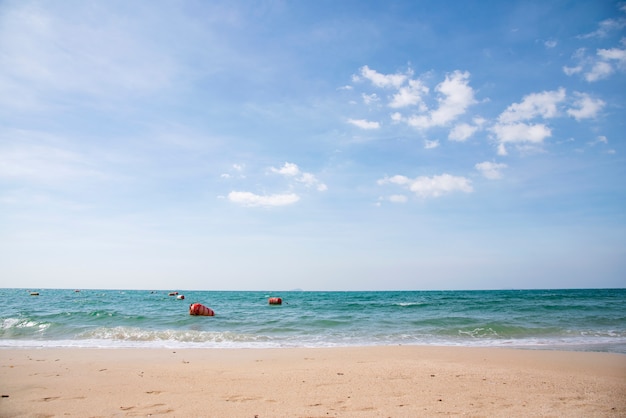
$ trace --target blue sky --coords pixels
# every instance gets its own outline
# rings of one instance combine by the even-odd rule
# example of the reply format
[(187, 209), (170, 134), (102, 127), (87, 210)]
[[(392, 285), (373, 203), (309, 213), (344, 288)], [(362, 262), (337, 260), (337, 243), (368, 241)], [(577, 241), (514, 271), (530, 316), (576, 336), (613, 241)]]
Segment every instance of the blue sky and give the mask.
[(622, 287), (626, 284), (626, 3), (611, 1), (231, 1), (10, 1), (0, 1), (0, 287), (270, 290), (459, 289)]

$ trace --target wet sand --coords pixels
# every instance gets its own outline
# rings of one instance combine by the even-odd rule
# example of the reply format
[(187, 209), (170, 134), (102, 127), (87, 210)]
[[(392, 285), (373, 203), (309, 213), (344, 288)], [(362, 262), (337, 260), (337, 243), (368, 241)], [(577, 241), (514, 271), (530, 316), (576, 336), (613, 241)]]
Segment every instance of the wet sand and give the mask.
[(399, 417), (462, 415), (477, 417), (510, 417), (515, 416), (626, 417), (626, 354), (450, 347), (392, 346), (386, 347), (256, 349), (88, 349), (84, 348), (0, 349), (0, 417), (40, 417), (63, 416), (90, 417), (135, 416), (224, 417)]

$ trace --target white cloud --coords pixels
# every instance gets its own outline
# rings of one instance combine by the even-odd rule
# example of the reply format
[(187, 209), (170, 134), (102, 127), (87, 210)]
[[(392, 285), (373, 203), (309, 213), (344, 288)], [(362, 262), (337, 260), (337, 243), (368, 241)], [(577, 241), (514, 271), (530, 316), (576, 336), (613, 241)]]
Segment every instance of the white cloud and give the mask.
[(595, 99), (591, 98), (588, 94), (584, 93), (578, 93), (578, 92), (574, 94), (578, 97), (574, 103), (577, 108), (572, 108), (567, 110), (568, 115), (572, 116), (577, 120), (588, 118), (594, 118), (601, 109), (605, 106), (605, 102), (599, 99)]
[(614, 71), (614, 70), (610, 63), (603, 61), (597, 61), (593, 66), (589, 72), (585, 73), (585, 79), (589, 82), (594, 82), (609, 77)]
[(420, 129), (425, 129), (429, 128), (433, 125), (431, 119), (426, 115), (414, 115), (409, 117), (406, 121), (410, 126)]
[(536, 117), (548, 118), (552, 118), (558, 115), (558, 110), (557, 105), (566, 99), (565, 89), (561, 88), (559, 90), (553, 91), (546, 91), (539, 93), (530, 94), (524, 97), (522, 102), (512, 104), (500, 115), (498, 119), (500, 123), (509, 123), (532, 119)]
[(363, 119), (348, 119), (347, 121), (351, 124), (358, 127), (359, 128), (369, 130), (376, 129), (380, 128), (380, 123), (375, 121), (370, 121)]
[(466, 112), (467, 108), (475, 102), (473, 89), (469, 85), (469, 72), (462, 72), (458, 70), (447, 75), (444, 81), (437, 85), (435, 89), (440, 95), (438, 99), (439, 104), (438, 108), (425, 115), (416, 115), (410, 116), (407, 120), (408, 124), (419, 129), (426, 129), (435, 126), (444, 126)]
[[(418, 112), (411, 115), (405, 116), (398, 112), (391, 114), (392, 121), (397, 122), (404, 121), (410, 126), (420, 129), (446, 125), (466, 112), (468, 107), (476, 103), (474, 96), (474, 91), (469, 85), (470, 72), (455, 71), (446, 75), (445, 79), (434, 88), (438, 95), (437, 99), (438, 107), (430, 111), (424, 100), (431, 90), (420, 80), (410, 79), (411, 71), (406, 74), (399, 74), (383, 75), (365, 66), (361, 68), (361, 76), (353, 76), (353, 81), (359, 81), (363, 78), (370, 80), (375, 86), (396, 89), (395, 93), (389, 98), (388, 106), (393, 109), (410, 108)], [(380, 128), (380, 123), (369, 121), (365, 119), (349, 119), (348, 122), (363, 129), (376, 129)], [(366, 103), (371, 103), (374, 95), (363, 94)]]
[(613, 60), (617, 61), (623, 65), (626, 61), (626, 50), (617, 48), (612, 48), (610, 49), (599, 49), (597, 53), (602, 59), (609, 60)]
[(400, 108), (409, 106), (420, 105), (424, 106), (422, 96), (428, 94), (429, 90), (420, 80), (409, 80), (408, 86), (400, 87), (397, 93), (393, 95), (391, 102), (389, 103), (389, 107), (394, 108)]
[(512, 143), (526, 142), (537, 143), (541, 143), (546, 138), (551, 136), (551, 130), (543, 124), (536, 124), (517, 123), (513, 124), (497, 124), (490, 129), (494, 132), (500, 142), (505, 143), (509, 142)]
[(502, 163), (483, 162), (482, 163), (478, 163), (474, 166), (485, 178), (490, 179), (498, 179), (502, 177), (501, 170), (507, 167), (507, 165)]
[(545, 138), (550, 137), (552, 133), (550, 128), (544, 124), (540, 123), (527, 123), (527, 121), (537, 118), (553, 118), (559, 115), (559, 106), (566, 98), (566, 93), (564, 87), (557, 90), (530, 94), (524, 97), (520, 103), (515, 103), (511, 105), (503, 112), (498, 116), (498, 122), (489, 129), (495, 136), (498, 142), (498, 155), (507, 155), (505, 143), (514, 143), (519, 150), (530, 145), (535, 147), (543, 142)]
[(616, 68), (623, 71), (626, 70), (626, 49), (614, 48), (609, 49), (597, 49), (597, 58), (589, 71), (585, 73), (585, 79), (590, 82), (594, 82), (608, 77), (615, 72)]
[(393, 122), (401, 122), (403, 119), (402, 114), (398, 112), (394, 112), (394, 113), (390, 115), (391, 118)]
[[(263, 207), (282, 206), (294, 204), (300, 200), (300, 196), (295, 193), (284, 193), (261, 195), (250, 192), (242, 191), (233, 191), (228, 194), (228, 201), (248, 207)], [(295, 163), (285, 162), (281, 168), (270, 167), (269, 172), (281, 175), (290, 180), (289, 188), (292, 189), (298, 184), (303, 184), (306, 188), (315, 187), (317, 191), (323, 192), (327, 190), (327, 186), (319, 181), (312, 173), (303, 172)]]
[(544, 139), (550, 137), (552, 133), (550, 129), (543, 124), (536, 124), (516, 123), (514, 124), (496, 124), (490, 129), (496, 136), (498, 143), (498, 155), (507, 155), (507, 151), (505, 145), (507, 143), (513, 143), (520, 149), (529, 144), (536, 146), (543, 143)]
[(319, 191), (327, 191), (327, 186), (319, 181), (312, 173), (302, 172), (298, 166), (293, 163), (285, 162), (284, 166), (278, 169), (271, 166), (270, 171), (274, 173), (280, 174), (287, 177), (297, 177), (294, 179), (298, 182), (303, 184), (307, 187), (315, 187)]
[(441, 126), (446, 124), (465, 112), (468, 107), (475, 103), (473, 90), (469, 85), (469, 72), (465, 72), (455, 71), (453, 74), (447, 75), (445, 80), (436, 87), (436, 90), (444, 96), (439, 99), (439, 108), (435, 110), (431, 113), (431, 117), (432, 125), (437, 126)]
[(380, 100), (376, 93), (374, 93), (369, 95), (364, 93), (362, 94), (363, 102), (367, 105), (369, 105), (373, 103), (377, 102)]
[(437, 140), (425, 140), (424, 147), (426, 149), (433, 149), (439, 147), (439, 141)]
[[(236, 164), (233, 164), (231, 169), (237, 173), (239, 173), (238, 176), (240, 178), (245, 178), (245, 175), (241, 173), (243, 173), (245, 166), (244, 164), (240, 164), (234, 163)], [(233, 175), (229, 173), (224, 173), (220, 175), (220, 177), (225, 179), (229, 179), (233, 178)]]
[(461, 142), (466, 140), (472, 136), (480, 127), (474, 126), (466, 123), (462, 123), (455, 126), (450, 132), (448, 136), (448, 140), (457, 141)]
[(388, 177), (378, 180), (378, 185), (393, 184), (398, 185), (408, 189), (417, 195), (424, 198), (431, 197), (438, 197), (442, 195), (457, 192), (471, 193), (473, 190), (470, 180), (464, 177), (455, 176), (448, 174), (443, 174), (430, 177), (422, 176), (413, 179), (400, 175)]
[(324, 184), (319, 182), (318, 180), (313, 174), (309, 173), (303, 173), (301, 177), (296, 180), (302, 183), (307, 187), (315, 187), (319, 191), (326, 191), (328, 187)]
[(231, 202), (249, 207), (254, 207), (258, 206), (269, 207), (290, 205), (296, 203), (300, 199), (298, 195), (293, 193), (283, 194), (259, 195), (249, 192), (232, 191), (228, 194), (228, 198)]
[(271, 167), (270, 169), (272, 172), (287, 176), (294, 176), (299, 175), (300, 171), (299, 167), (296, 164), (292, 163), (286, 162), (284, 163), (283, 167), (276, 169), (278, 168)]
[[(366, 65), (360, 69), (361, 78), (362, 77), (368, 80), (377, 87), (388, 88), (388, 87), (399, 88), (405, 81), (409, 77), (405, 74), (400, 74), (398, 73), (385, 75), (371, 69)], [(358, 76), (354, 76), (353, 80), (357, 81), (360, 79)]]
[[(595, 56), (589, 56), (584, 48), (578, 49), (572, 57), (579, 62), (574, 66), (564, 66), (563, 70), (566, 75), (572, 75), (582, 73), (586, 81), (590, 82), (594, 82), (608, 78), (617, 70), (626, 71), (626, 49), (615, 47), (606, 49), (597, 49)], [(622, 45), (626, 45), (626, 39), (621, 40)]]

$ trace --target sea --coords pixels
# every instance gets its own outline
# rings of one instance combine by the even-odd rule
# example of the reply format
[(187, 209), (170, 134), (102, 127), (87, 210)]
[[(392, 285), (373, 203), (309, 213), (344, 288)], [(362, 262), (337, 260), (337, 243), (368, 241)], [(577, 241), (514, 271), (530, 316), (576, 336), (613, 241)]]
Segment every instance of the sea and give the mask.
[[(266, 348), (413, 345), (515, 348), (626, 353), (626, 289), (443, 291), (206, 291), (182, 290), (7, 289), (0, 289), (0, 348), (82, 347), (87, 348), (243, 348), (247, 349)], [(215, 317), (189, 316), (189, 304), (198, 302), (214, 310)], [(269, 297), (281, 297), (282, 305), (269, 305)]]

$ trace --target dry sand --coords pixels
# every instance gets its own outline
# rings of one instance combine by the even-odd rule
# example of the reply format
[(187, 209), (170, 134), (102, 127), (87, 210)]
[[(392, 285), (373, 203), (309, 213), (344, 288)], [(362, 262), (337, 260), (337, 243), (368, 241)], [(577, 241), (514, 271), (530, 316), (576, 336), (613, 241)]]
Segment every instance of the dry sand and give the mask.
[(571, 417), (626, 417), (626, 355), (598, 353), (443, 347), (395, 346), (384, 347), (289, 349), (0, 349), (0, 417), (44, 417), (53, 416), (98, 417), (129, 416), (230, 417), (409, 417), (458, 415), (492, 417), (566, 416)]

